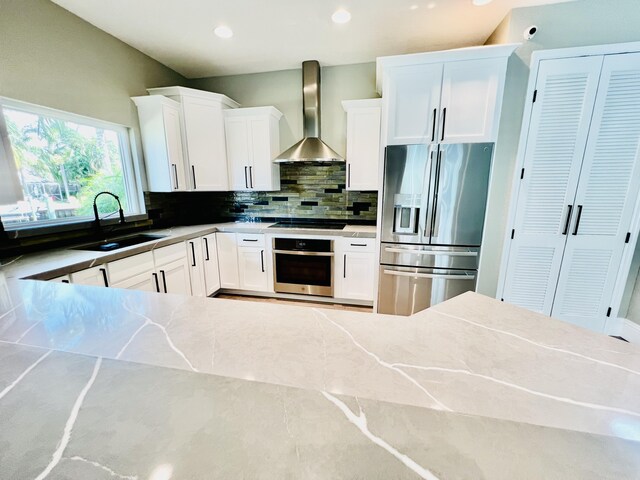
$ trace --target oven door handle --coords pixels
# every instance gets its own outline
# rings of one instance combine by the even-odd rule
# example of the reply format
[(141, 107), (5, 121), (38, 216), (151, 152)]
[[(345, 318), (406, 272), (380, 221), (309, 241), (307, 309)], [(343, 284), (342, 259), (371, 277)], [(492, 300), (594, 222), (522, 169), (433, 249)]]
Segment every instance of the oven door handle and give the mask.
[(419, 278), (441, 279), (450, 280), (474, 280), (476, 275), (462, 274), (427, 274), (410, 272), (402, 271), (388, 270), (386, 269), (382, 271), (385, 274), (395, 276), (401, 276)]
[(273, 250), (273, 253), (278, 254), (296, 255), (311, 256), (320, 256), (333, 257), (335, 253), (331, 252), (313, 252), (303, 251), (281, 250)]

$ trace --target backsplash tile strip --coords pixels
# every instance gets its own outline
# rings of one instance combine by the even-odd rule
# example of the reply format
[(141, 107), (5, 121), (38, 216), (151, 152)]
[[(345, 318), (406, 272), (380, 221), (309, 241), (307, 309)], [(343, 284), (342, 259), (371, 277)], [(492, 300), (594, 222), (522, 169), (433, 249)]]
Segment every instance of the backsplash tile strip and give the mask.
[(282, 164), (280, 169), (281, 175), (281, 190), (274, 192), (218, 192), (150, 193), (146, 194), (147, 208), (151, 217), (159, 223), (174, 223), (178, 224), (201, 223), (223, 219), (252, 220), (279, 218), (326, 219), (358, 222), (375, 223), (377, 212), (377, 192), (360, 192), (346, 191), (346, 164), (333, 163), (329, 164)]

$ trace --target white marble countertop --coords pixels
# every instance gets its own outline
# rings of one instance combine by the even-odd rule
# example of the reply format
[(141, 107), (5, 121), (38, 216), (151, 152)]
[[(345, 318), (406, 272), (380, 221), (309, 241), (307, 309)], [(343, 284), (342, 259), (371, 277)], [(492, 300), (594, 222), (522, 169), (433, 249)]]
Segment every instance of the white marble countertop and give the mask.
[(146, 234), (164, 236), (164, 238), (108, 252), (102, 252), (78, 250), (74, 247), (56, 248), (5, 260), (0, 265), (0, 269), (7, 278), (30, 278), (46, 280), (105, 263), (211, 233), (218, 232), (288, 234), (350, 237), (367, 238), (375, 238), (376, 226), (368, 226), (348, 225), (342, 230), (308, 229), (270, 228), (273, 223), (228, 222), (222, 223), (175, 227), (167, 229), (157, 229), (139, 232)]
[(342, 311), (37, 282), (12, 280), (0, 292), (0, 478), (33, 478), (50, 467), (54, 478), (95, 478), (110, 471), (124, 478), (147, 478), (155, 468), (172, 468), (178, 478), (242, 478), (631, 479), (640, 476), (640, 350), (635, 346), (469, 292), (409, 318)]

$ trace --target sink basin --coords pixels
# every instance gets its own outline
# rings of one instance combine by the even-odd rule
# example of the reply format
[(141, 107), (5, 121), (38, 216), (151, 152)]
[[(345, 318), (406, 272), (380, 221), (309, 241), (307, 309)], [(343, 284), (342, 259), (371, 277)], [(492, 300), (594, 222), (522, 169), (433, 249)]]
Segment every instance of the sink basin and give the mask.
[(77, 250), (84, 250), (104, 252), (116, 250), (127, 247), (143, 243), (161, 239), (166, 237), (160, 235), (140, 234), (132, 236), (116, 239), (110, 239), (99, 242), (84, 245), (73, 248)]

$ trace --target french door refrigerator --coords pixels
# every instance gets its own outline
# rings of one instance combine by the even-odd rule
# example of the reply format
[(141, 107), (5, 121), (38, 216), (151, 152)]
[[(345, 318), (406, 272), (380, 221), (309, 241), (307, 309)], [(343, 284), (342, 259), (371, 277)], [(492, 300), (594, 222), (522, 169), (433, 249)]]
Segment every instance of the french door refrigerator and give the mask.
[(462, 293), (475, 289), (479, 254), (484, 224), (493, 143), (426, 145), (406, 145), (388, 146), (385, 153), (378, 308), (379, 313), (409, 315)]

